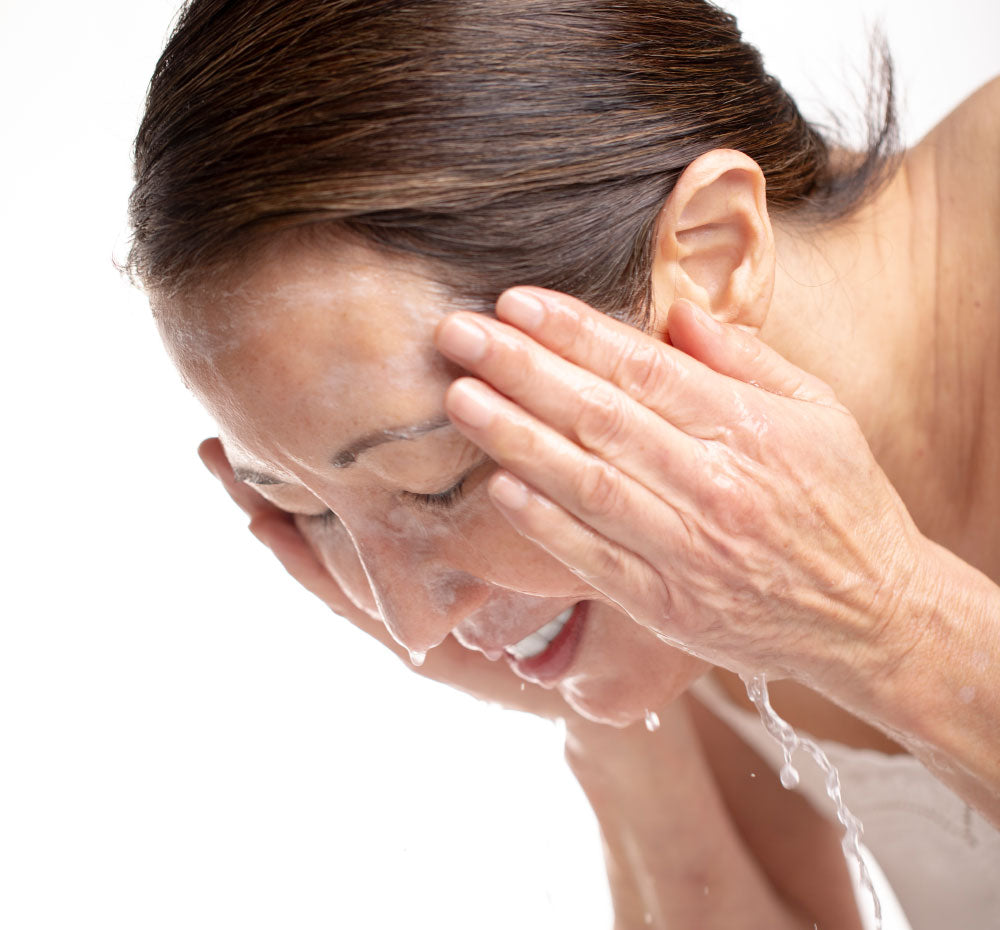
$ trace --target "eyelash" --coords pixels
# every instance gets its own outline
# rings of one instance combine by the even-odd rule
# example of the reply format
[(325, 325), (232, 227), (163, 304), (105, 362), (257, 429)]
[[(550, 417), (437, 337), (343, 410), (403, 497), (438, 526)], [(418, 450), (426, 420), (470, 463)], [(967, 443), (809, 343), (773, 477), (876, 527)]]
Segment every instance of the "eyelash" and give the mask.
[(468, 475), (464, 475), (454, 486), (442, 492), (434, 494), (423, 494), (408, 492), (404, 492), (407, 498), (413, 500), (422, 506), (432, 509), (446, 509), (457, 503), (461, 498)]
[[(461, 477), (455, 485), (445, 491), (434, 494), (423, 494), (411, 492), (403, 492), (406, 497), (420, 505), (429, 509), (443, 510), (455, 505), (461, 498), (464, 492), (464, 487), (470, 472)], [(339, 519), (332, 510), (328, 510), (323, 513), (315, 515), (315, 519), (319, 520), (328, 525), (335, 524)]]

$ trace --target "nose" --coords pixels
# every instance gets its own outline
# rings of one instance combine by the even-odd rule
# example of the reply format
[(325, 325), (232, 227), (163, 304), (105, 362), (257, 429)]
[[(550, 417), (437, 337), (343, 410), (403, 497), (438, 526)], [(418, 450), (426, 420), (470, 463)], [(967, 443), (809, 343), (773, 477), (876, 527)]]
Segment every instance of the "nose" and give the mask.
[(438, 644), (464, 619), (472, 614), (490, 597), (489, 584), (450, 565), (438, 554), (426, 551), (403, 540), (367, 539), (355, 537), (355, 546), (382, 618), (393, 638), (412, 653), (425, 653)]

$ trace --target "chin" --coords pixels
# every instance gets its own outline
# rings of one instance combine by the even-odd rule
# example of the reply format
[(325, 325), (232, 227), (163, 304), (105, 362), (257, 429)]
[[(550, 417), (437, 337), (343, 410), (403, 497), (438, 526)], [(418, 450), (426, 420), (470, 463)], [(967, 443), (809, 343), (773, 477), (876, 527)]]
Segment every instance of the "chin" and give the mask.
[(559, 690), (566, 701), (576, 712), (592, 722), (618, 728), (624, 728), (645, 719), (647, 711), (658, 712), (681, 696), (693, 682), (707, 670), (707, 664), (686, 655), (680, 669), (676, 660), (672, 663), (672, 667), (661, 676), (629, 675), (592, 677), (580, 675), (565, 679), (559, 685)]

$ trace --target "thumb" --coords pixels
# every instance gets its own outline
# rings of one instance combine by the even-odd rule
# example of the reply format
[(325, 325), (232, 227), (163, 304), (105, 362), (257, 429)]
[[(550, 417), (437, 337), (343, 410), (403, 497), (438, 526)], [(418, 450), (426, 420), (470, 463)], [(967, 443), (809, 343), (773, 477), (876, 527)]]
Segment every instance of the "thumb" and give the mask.
[(685, 299), (677, 299), (668, 311), (668, 331), (672, 345), (719, 373), (777, 394), (830, 405), (837, 402), (832, 388), (820, 379), (800, 369), (747, 330), (736, 325), (719, 322), (692, 302)]

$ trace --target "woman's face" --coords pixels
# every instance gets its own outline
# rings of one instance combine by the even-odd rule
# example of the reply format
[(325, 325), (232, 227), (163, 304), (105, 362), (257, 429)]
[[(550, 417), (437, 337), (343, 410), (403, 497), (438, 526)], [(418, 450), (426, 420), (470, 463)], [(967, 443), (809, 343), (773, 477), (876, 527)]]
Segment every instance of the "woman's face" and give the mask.
[[(183, 300), (153, 301), (165, 343), (189, 386), (218, 422), (224, 447), (236, 474), (281, 508), (296, 514), (299, 527), (356, 605), (381, 619), (396, 639), (414, 653), (427, 652), (449, 635), (493, 660), (506, 662), (522, 677), (557, 689), (576, 710), (595, 720), (624, 725), (675, 698), (705, 666), (661, 642), (555, 560), (516, 533), (488, 501), (484, 485), (495, 466), (447, 423), (442, 404), (445, 389), (458, 372), (433, 349), (432, 334), (441, 317), (458, 308), (437, 286), (405, 262), (384, 257), (354, 243), (322, 248), (277, 242), (235, 286), (210, 289)], [(548, 646), (529, 635), (543, 628), (550, 639), (569, 610), (572, 616)]]

